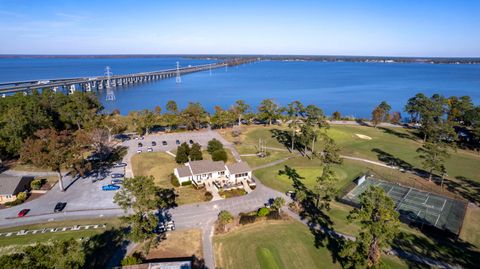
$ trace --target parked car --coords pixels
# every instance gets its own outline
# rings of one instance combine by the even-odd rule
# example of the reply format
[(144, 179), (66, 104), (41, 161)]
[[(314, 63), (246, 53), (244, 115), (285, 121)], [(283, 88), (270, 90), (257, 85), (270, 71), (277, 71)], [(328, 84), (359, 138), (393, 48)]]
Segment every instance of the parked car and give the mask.
[(154, 141), (152, 141), (151, 144), (152, 146), (156, 146), (158, 144)]
[(138, 149), (140, 150), (137, 150), (137, 153), (142, 153), (142, 150)]
[(108, 184), (110, 185), (106, 185), (102, 186), (102, 190), (105, 191), (112, 191), (120, 189), (120, 186), (119, 186), (112, 184)]
[(180, 145), (180, 140), (176, 140), (176, 144), (179, 145)]
[(128, 165), (125, 163), (114, 163), (113, 166), (115, 168), (125, 167)]
[(62, 202), (58, 202), (55, 206), (54, 211), (55, 213), (63, 211), (64, 208), (66, 207), (67, 203)]
[(118, 179), (116, 178), (111, 180), (111, 184), (123, 184), (123, 180), (122, 179)]
[(195, 142), (193, 140), (189, 140), (189, 143), (192, 144)]
[(141, 135), (140, 140), (144, 140), (144, 136), (142, 136)]
[(123, 178), (124, 176), (124, 174), (120, 173), (112, 173), (111, 176), (112, 180), (114, 178)]
[(167, 145), (167, 142), (166, 141), (162, 141), (162, 145), (165, 146)]
[(29, 209), (23, 209), (18, 213), (18, 217), (23, 217), (31, 210)]
[(147, 148), (147, 152), (153, 152), (153, 148), (149, 147)]
[(143, 143), (138, 143), (138, 147), (143, 147)]

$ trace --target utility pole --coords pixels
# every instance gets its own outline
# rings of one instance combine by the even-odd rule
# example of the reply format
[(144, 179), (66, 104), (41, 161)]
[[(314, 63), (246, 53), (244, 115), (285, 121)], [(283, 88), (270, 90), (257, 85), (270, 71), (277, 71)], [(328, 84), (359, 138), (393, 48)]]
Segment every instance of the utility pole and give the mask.
[(112, 75), (112, 74), (111, 70), (109, 66), (106, 66), (105, 71), (105, 76), (107, 77), (106, 86), (106, 101), (113, 101), (115, 100), (115, 96), (112, 88), (111, 87), (110, 83), (110, 79)]
[(181, 79), (180, 72), (179, 63), (177, 60), (176, 65), (176, 82), (177, 84), (181, 83)]

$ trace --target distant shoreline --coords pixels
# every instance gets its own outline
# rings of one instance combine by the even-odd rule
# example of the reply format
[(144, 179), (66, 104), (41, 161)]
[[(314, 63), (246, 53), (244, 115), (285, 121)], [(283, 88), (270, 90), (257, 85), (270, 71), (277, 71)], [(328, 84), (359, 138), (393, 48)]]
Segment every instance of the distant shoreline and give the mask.
[(480, 64), (480, 57), (400, 57), (378, 56), (345, 56), (323, 55), (250, 55), (206, 54), (126, 54), (82, 55), (50, 55), (28, 54), (0, 54), (0, 59), (38, 58), (50, 59), (61, 58), (75, 58), (79, 59), (100, 58), (165, 58), (178, 57), (196, 59), (221, 60), (236, 58), (256, 58), (260, 60), (291, 61), (310, 61), (333, 62), (363, 62), (386, 63), (414, 63), (437, 64)]

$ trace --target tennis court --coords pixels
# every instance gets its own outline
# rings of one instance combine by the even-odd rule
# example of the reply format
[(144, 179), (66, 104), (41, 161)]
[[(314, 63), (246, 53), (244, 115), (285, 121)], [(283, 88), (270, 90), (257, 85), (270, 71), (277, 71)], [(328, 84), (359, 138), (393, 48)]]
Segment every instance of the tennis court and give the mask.
[(452, 199), (446, 197), (412, 188), (393, 183), (383, 181), (372, 178), (366, 178), (363, 180), (358, 180), (360, 184), (342, 198), (348, 201), (358, 204), (359, 202), (358, 196), (371, 186), (377, 186), (382, 188), (386, 193), (390, 197), (394, 200), (396, 210), (400, 213), (402, 218), (412, 221), (421, 223), (433, 226), (443, 230), (447, 230), (455, 234), (459, 234), (464, 218), (466, 207), (466, 202)]

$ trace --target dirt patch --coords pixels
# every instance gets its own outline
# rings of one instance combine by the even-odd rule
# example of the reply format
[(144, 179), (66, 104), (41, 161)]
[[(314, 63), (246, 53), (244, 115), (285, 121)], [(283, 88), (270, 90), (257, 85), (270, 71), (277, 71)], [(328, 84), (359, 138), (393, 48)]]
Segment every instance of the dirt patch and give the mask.
[(366, 140), (372, 140), (372, 138), (368, 136), (361, 134), (355, 134), (358, 138)]
[(199, 229), (190, 229), (186, 230), (182, 230), (169, 232), (168, 231), (166, 240), (162, 241), (158, 247), (154, 249), (150, 250), (147, 259), (174, 258), (181, 257), (190, 257), (194, 255), (198, 258), (203, 258), (202, 243), (202, 231)]

